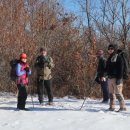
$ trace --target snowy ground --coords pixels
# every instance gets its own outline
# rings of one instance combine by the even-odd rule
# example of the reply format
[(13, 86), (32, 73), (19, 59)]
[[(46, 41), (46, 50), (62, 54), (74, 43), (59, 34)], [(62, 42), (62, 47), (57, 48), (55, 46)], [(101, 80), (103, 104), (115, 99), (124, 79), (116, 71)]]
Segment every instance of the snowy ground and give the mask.
[[(83, 101), (84, 100), (79, 100), (75, 98), (70, 98), (66, 97), (62, 98), (54, 98), (55, 105), (53, 106), (43, 106), (43, 107), (38, 104), (37, 96), (33, 97), (34, 103), (34, 108), (33, 108), (31, 100), (31, 96), (28, 96), (27, 103), (26, 107), (31, 109), (31, 111), (17, 111), (16, 108), (16, 98), (17, 97), (12, 94), (2, 93), (0, 93), (0, 130), (129, 130), (130, 128), (130, 100), (126, 100), (127, 110), (126, 112), (110, 112), (105, 110), (110, 106), (108, 104), (104, 104), (100, 103), (101, 101), (102, 100), (87, 99), (84, 106), (82, 110), (78, 109), (80, 108)], [(119, 109), (118, 102), (116, 108)]]

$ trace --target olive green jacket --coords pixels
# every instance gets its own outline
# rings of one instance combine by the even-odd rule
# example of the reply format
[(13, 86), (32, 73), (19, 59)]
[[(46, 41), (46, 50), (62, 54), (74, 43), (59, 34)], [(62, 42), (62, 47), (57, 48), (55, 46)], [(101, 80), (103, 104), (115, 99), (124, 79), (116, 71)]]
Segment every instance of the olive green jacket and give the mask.
[(38, 65), (39, 60), (38, 62), (39, 57), (37, 57), (36, 61), (36, 65), (35, 63), (37, 70), (37, 74), (38, 78), (45, 80), (50, 80), (52, 77), (52, 73), (51, 75), (52, 69), (53, 67), (54, 69), (54, 63), (52, 58), (48, 56), (47, 55), (48, 59), (48, 62), (43, 64), (45, 65), (42, 66), (42, 67)]

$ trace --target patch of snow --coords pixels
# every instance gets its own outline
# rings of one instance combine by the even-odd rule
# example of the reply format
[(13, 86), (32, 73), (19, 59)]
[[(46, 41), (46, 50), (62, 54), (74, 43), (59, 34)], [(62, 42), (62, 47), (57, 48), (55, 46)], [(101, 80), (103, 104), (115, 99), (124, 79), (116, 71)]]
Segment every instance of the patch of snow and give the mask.
[[(127, 111), (123, 112), (111, 112), (106, 110), (109, 108), (109, 104), (102, 104), (100, 99), (96, 99), (87, 98), (84, 105), (82, 109), (80, 111), (80, 108), (83, 102), (84, 101), (80, 99), (76, 99), (75, 97), (69, 97), (67, 96), (63, 98), (54, 98), (54, 105), (52, 106), (47, 105), (43, 106), (40, 106), (37, 97), (37, 95), (33, 96), (34, 109), (32, 103), (31, 97), (29, 94), (27, 99), (26, 108), (30, 108), (30, 111), (18, 111), (16, 108), (17, 102), (17, 98), (15, 94), (7, 93), (0, 93), (0, 130), (53, 130), (111, 130), (109, 129), (116, 130), (128, 130), (130, 127), (130, 100), (126, 100), (126, 103)], [(117, 100), (116, 105), (116, 109), (119, 109), (119, 105)], [(45, 102), (47, 102), (47, 98), (45, 98)]]

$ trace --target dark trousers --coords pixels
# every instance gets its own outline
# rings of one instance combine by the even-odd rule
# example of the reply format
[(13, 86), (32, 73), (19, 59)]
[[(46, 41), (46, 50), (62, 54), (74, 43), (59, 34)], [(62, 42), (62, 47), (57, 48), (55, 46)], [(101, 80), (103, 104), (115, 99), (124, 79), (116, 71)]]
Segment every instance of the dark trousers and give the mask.
[(101, 88), (103, 95), (103, 101), (108, 101), (109, 97), (108, 86), (108, 82), (106, 81), (101, 81)]
[(53, 98), (52, 89), (52, 80), (48, 80), (38, 79), (37, 83), (39, 83), (37, 85), (38, 97), (40, 103), (43, 103), (43, 98), (44, 90), (45, 88), (48, 96), (48, 100), (49, 102), (53, 102)]
[(18, 97), (17, 108), (22, 109), (26, 108), (25, 107), (27, 97), (27, 93), (26, 86), (19, 84), (17, 85), (18, 91)]

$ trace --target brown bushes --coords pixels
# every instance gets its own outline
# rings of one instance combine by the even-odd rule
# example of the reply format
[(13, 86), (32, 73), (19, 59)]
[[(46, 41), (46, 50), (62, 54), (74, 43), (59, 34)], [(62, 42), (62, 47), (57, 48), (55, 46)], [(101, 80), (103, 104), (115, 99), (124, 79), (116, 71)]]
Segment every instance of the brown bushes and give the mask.
[[(88, 43), (88, 37), (85, 33), (81, 33), (78, 28), (75, 28), (71, 26), (75, 18), (72, 14), (67, 16), (64, 13), (60, 18), (56, 16), (61, 10), (60, 6), (53, 8), (49, 8), (56, 3), (53, 0), (50, 4), (50, 6), (46, 6), (47, 3), (29, 3), (25, 6), (22, 0), (6, 0), (1, 2), (0, 7), (0, 19), (1, 17), (0, 26), (0, 91), (4, 91), (15, 92), (16, 90), (16, 85), (10, 79), (9, 75), (10, 71), (10, 67), (9, 63), (11, 59), (15, 58), (19, 58), (19, 53), (23, 52), (27, 53), (28, 57), (28, 61), (32, 70), (32, 74), (30, 77), (30, 86), (32, 87), (32, 91), (36, 93), (36, 75), (34, 65), (35, 60), (38, 54), (40, 47), (45, 46), (49, 48), (49, 53), (53, 58), (55, 63), (55, 67), (53, 71), (53, 83), (54, 95), (57, 96), (73, 95), (80, 98), (86, 96), (101, 97), (100, 87), (96, 87), (97, 83), (95, 86), (94, 91), (90, 96), (89, 93), (90, 87), (92, 87), (95, 76), (96, 63), (96, 59), (95, 54), (97, 46), (100, 46), (101, 44), (97, 45), (98, 41), (96, 41), (96, 34), (92, 39), (92, 43)], [(124, 92), (127, 97), (130, 97), (127, 90), (130, 89), (128, 80), (127, 88)]]

